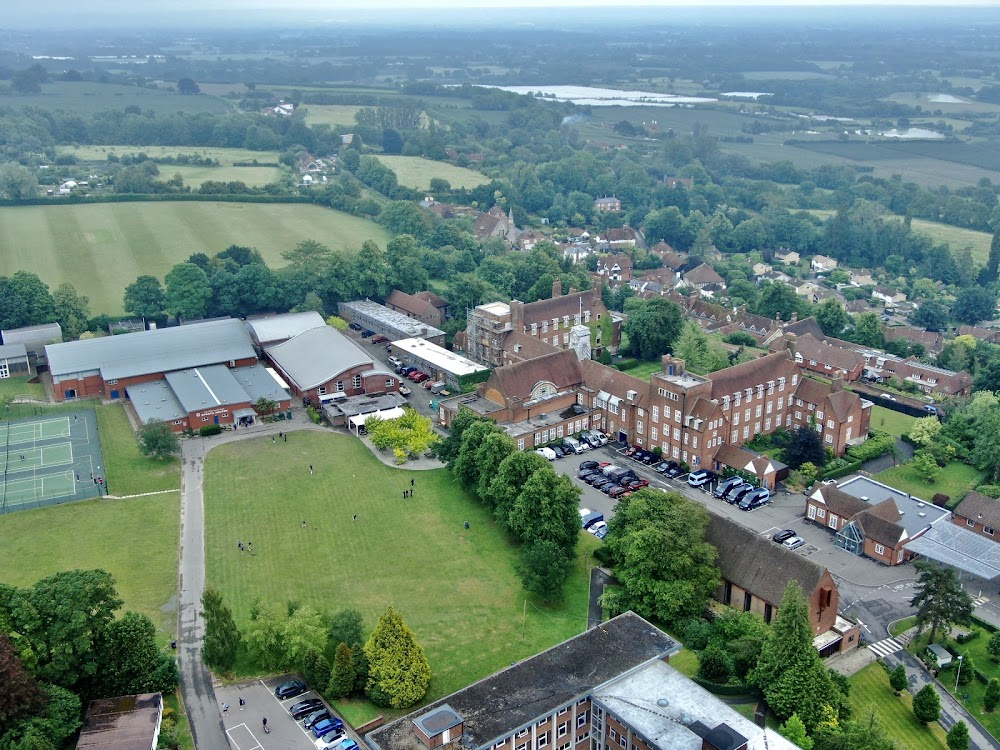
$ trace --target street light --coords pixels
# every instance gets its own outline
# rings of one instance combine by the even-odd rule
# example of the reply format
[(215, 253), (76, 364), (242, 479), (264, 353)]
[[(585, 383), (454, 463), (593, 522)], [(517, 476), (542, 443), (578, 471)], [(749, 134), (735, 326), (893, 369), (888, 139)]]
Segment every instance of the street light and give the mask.
[(957, 695), (957, 691), (959, 680), (963, 659), (963, 655), (958, 655), (958, 665), (956, 677), (955, 691)]

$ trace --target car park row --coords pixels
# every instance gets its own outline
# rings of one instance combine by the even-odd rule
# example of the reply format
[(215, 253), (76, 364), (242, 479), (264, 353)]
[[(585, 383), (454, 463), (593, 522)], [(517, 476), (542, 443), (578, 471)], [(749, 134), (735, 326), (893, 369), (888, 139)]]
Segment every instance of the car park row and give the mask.
[[(348, 737), (342, 720), (335, 716), (323, 700), (317, 697), (301, 697), (308, 692), (308, 687), (304, 681), (295, 679), (286, 681), (277, 686), (273, 692), (280, 703), (300, 697), (301, 699), (286, 708), (293, 720), (302, 721), (302, 729), (310, 739), (317, 750), (358, 750), (358, 743), (353, 739)], [(268, 731), (266, 720), (264, 718), (264, 729)]]

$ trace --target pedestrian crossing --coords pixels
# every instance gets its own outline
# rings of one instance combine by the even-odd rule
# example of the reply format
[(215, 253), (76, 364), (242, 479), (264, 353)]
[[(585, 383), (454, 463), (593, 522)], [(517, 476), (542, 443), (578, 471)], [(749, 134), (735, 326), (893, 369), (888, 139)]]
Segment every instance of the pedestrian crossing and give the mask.
[(990, 600), (986, 597), (979, 596), (973, 598), (973, 607), (980, 607), (987, 603)]
[(902, 650), (905, 645), (895, 638), (887, 638), (880, 641), (868, 645), (868, 649), (874, 653), (877, 657), (882, 658)]

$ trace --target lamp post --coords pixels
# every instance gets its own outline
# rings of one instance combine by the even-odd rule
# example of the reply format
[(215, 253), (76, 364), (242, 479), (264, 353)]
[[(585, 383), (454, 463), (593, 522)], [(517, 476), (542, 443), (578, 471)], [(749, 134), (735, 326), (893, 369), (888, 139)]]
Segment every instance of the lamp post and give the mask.
[(958, 655), (958, 665), (956, 677), (955, 691), (957, 695), (957, 690), (959, 683), (960, 674), (963, 661), (963, 655)]

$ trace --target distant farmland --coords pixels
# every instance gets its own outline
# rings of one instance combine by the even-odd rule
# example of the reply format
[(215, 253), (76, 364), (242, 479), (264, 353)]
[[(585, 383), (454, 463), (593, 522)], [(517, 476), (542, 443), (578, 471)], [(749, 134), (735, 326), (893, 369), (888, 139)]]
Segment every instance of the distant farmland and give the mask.
[(357, 248), (369, 238), (384, 246), (390, 236), (375, 223), (340, 212), (305, 204), (255, 204), (212, 202), (143, 202), (15, 207), (0, 208), (0, 276), (20, 270), (35, 272), (53, 288), (66, 280), (74, 284), (78, 291), (90, 297), (92, 313), (121, 313), (123, 288), (144, 273), (162, 278), (171, 267), (199, 251), (212, 255), (234, 244), (257, 248), (272, 268), (283, 264), (280, 254), (303, 240), (314, 239), (334, 248)]
[(380, 155), (376, 157), (396, 173), (399, 184), (416, 189), (428, 190), (431, 178), (441, 178), (447, 180), (453, 188), (473, 188), (489, 182), (489, 178), (476, 171), (448, 163), (418, 157), (389, 155), (389, 156)]

